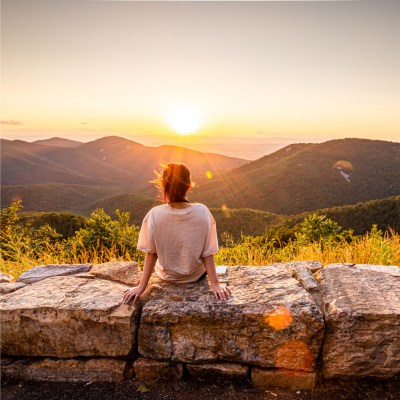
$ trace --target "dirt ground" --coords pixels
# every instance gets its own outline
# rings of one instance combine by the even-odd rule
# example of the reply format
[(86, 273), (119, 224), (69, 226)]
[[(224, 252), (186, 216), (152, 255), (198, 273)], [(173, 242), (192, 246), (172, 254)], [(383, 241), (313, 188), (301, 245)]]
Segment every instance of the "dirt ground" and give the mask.
[(119, 383), (48, 383), (26, 382), (1, 382), (1, 400), (117, 400), (215, 400), (263, 400), (276, 399), (287, 400), (291, 399), (302, 400), (340, 400), (344, 399), (353, 400), (400, 400), (400, 379), (396, 378), (389, 381), (375, 381), (371, 380), (349, 381), (327, 380), (320, 382), (315, 390), (295, 390), (272, 388), (254, 388), (249, 381), (210, 381), (196, 380), (187, 378), (177, 382), (160, 382), (144, 384), (136, 381), (127, 381)]

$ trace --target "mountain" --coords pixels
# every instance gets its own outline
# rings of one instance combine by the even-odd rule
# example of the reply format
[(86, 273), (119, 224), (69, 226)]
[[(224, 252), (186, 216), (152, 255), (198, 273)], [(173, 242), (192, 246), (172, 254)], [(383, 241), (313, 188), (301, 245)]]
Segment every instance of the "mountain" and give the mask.
[(400, 194), (400, 143), (361, 139), (341, 139), (318, 144), (300, 144), (288, 146), (272, 154), (234, 169), (220, 178), (201, 183), (193, 190), (192, 200), (206, 203), (210, 207), (220, 207), (224, 205), (233, 208), (251, 208), (279, 214), (294, 214), (324, 208), (350, 204), (393, 196)]
[(147, 147), (135, 142), (118, 137), (106, 137), (87, 143), (83, 143), (75, 147), (50, 146), (38, 143), (30, 143), (18, 140), (2, 140), (1, 145), (2, 171), (2, 185), (16, 185), (54, 183), (62, 183), (95, 186), (109, 186), (131, 188), (147, 184), (149, 180), (154, 179), (154, 171), (159, 169), (160, 163), (171, 162), (183, 162), (188, 165), (194, 178), (205, 176), (208, 170), (214, 173), (226, 171), (244, 164), (246, 160), (209, 153), (205, 153), (173, 146)]
[(63, 138), (55, 137), (47, 139), (39, 140), (34, 141), (33, 143), (50, 146), (60, 147), (69, 148), (74, 148), (79, 146), (83, 143), (78, 141)]
[(114, 187), (99, 187), (78, 185), (66, 184), (51, 184), (18, 185), (2, 186), (1, 191), (1, 206), (2, 208), (10, 205), (12, 201), (22, 200), (23, 211), (34, 211), (51, 212), (72, 211), (81, 215), (83, 209), (89, 204), (93, 203), (101, 199), (109, 197), (118, 194), (119, 190)]

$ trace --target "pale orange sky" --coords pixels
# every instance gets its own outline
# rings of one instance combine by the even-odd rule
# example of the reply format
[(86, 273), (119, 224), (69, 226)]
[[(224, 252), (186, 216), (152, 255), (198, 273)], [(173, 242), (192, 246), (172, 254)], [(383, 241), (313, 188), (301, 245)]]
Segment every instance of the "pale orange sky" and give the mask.
[(1, 52), (2, 138), (31, 140), (54, 136), (60, 136), (78, 140), (87, 140), (112, 134), (135, 138), (149, 136), (176, 135), (166, 121), (170, 112), (189, 105), (202, 115), (202, 124), (196, 135), (215, 137), (309, 137), (319, 141), (326, 137), (360, 137), (400, 141), (400, 1), (294, 1), (234, 2), (162, 2), (59, 0), (1, 0)]

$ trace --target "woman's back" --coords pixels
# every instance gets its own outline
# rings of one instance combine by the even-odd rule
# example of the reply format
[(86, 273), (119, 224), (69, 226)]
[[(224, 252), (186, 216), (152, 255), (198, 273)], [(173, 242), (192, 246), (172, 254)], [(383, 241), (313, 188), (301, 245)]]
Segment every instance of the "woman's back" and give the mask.
[(202, 258), (218, 252), (218, 245), (215, 221), (205, 205), (196, 204), (189, 204), (184, 208), (173, 208), (169, 205), (163, 205), (155, 207), (147, 214), (143, 222), (139, 239), (138, 248), (149, 253), (157, 253), (158, 259), (156, 266), (156, 273), (164, 280), (184, 283), (196, 281), (205, 271)]

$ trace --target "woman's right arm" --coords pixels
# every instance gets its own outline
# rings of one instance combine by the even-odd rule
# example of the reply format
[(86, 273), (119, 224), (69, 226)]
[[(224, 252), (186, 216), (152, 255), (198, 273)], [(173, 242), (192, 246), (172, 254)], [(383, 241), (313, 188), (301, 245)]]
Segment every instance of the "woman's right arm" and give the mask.
[(158, 257), (156, 253), (146, 253), (143, 271), (140, 281), (138, 286), (124, 291), (123, 300), (124, 304), (128, 303), (133, 299), (134, 302), (136, 302), (140, 296), (145, 290), (151, 275), (154, 270), (155, 265)]

